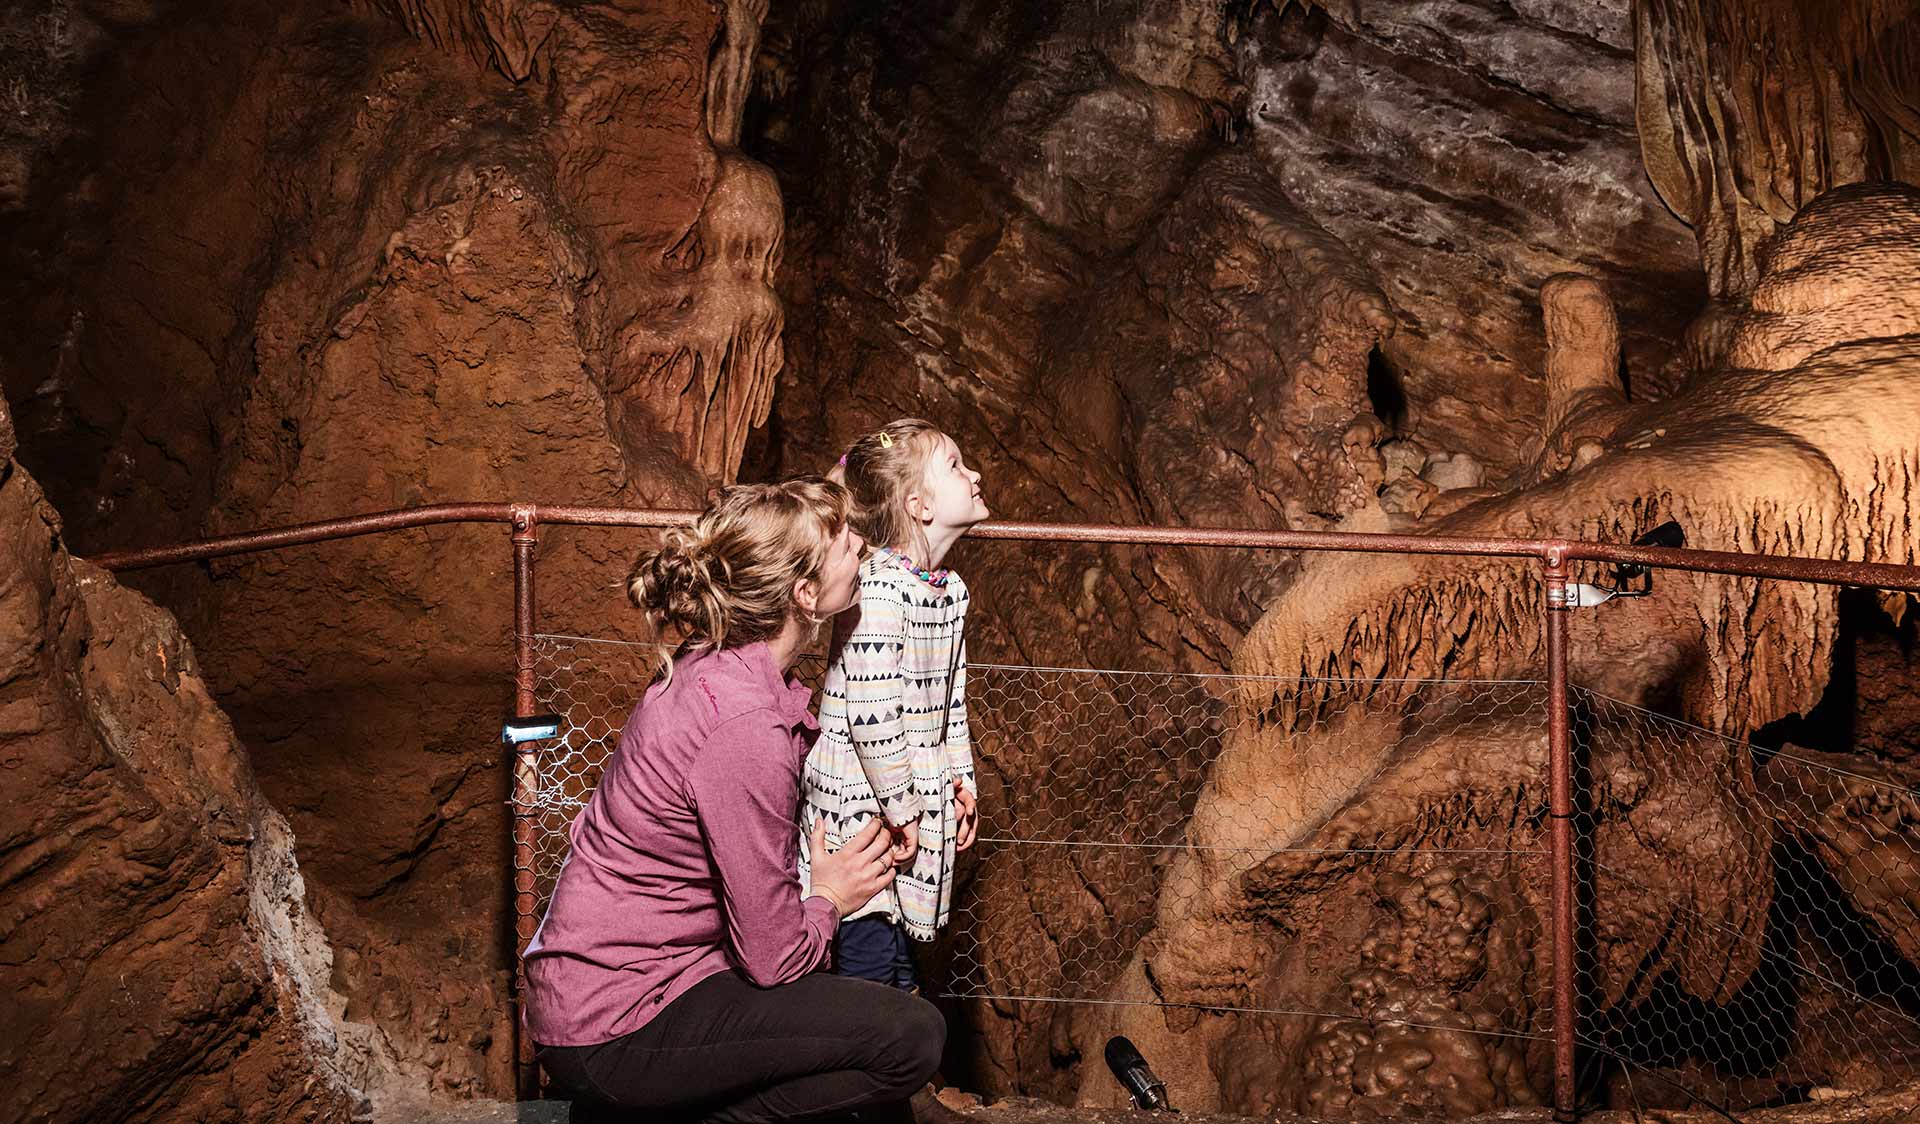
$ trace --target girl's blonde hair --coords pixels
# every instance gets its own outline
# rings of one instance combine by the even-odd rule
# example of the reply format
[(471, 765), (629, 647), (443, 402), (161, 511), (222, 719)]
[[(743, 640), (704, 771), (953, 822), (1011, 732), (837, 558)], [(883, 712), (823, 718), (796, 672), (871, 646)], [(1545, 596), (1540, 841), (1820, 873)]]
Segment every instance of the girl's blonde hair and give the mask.
[(921, 523), (906, 510), (907, 496), (924, 487), (926, 464), (944, 433), (922, 418), (901, 418), (856, 438), (828, 479), (843, 481), (855, 504), (854, 528), (870, 545), (906, 550), (919, 565), (927, 565), (929, 548)]
[[(794, 612), (794, 583), (819, 575), (834, 543), (846, 528), (851, 504), (845, 487), (815, 475), (776, 483), (726, 487), (689, 530), (668, 532), (660, 548), (639, 555), (628, 577), (628, 596), (665, 633), (676, 633), (682, 638), (675, 655), (694, 649), (740, 647), (776, 636)], [(672, 656), (667, 656), (665, 673), (670, 680)]]

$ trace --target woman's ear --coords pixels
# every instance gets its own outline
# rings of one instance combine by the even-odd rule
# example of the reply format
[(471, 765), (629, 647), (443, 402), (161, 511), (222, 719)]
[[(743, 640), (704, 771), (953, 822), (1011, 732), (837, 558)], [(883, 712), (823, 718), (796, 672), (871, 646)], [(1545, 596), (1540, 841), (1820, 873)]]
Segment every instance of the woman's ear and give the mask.
[(815, 618), (819, 599), (819, 586), (812, 578), (802, 578), (795, 582), (793, 589), (793, 602), (807, 618)]

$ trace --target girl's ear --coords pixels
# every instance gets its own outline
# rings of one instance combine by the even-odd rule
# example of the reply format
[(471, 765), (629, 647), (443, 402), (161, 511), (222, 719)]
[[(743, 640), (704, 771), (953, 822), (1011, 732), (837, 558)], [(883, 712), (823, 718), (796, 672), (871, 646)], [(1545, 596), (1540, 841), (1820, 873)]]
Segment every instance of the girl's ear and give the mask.
[(908, 493), (905, 499), (904, 506), (906, 511), (913, 520), (922, 524), (931, 523), (933, 516), (933, 507), (918, 491)]

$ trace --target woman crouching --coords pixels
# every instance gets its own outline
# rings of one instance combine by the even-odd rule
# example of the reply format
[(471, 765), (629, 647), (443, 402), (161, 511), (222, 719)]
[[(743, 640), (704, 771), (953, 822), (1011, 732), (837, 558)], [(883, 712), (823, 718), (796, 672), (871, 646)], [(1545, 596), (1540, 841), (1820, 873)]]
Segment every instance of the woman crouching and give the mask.
[(548, 1075), (577, 1100), (715, 1122), (778, 1121), (905, 1099), (925, 1085), (937, 1066), (946, 1034), (939, 1012), (924, 1000), (878, 984), (822, 973), (841, 918), (863, 906), (895, 874), (878, 821), (832, 854), (817, 837), (809, 885), (799, 884), (795, 829), (801, 767), (817, 732), (809, 691), (786, 672), (820, 623), (855, 602), (862, 541), (848, 526), (848, 494), (827, 480), (810, 479), (728, 488), (694, 526), (637, 560), (628, 585), (634, 603), (686, 639), (632, 712), (590, 802), (572, 826), (572, 846), (541, 927), (526, 953), (527, 1025)]

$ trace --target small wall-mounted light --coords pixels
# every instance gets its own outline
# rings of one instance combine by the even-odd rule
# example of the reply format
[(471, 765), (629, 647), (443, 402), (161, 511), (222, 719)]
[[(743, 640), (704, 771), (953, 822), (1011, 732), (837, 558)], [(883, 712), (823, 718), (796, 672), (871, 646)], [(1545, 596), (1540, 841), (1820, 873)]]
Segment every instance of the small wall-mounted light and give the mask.
[(557, 715), (548, 714), (535, 716), (509, 718), (503, 726), (501, 739), (504, 744), (514, 745), (557, 737), (563, 720)]
[[(1614, 588), (1584, 583), (1567, 583), (1562, 604), (1564, 608), (1583, 608), (1595, 606), (1618, 597), (1644, 597), (1652, 592), (1652, 567), (1635, 563), (1621, 563), (1613, 568)], [(1668, 520), (1636, 538), (1631, 545), (1683, 549), (1686, 541), (1683, 527), (1676, 521)]]

